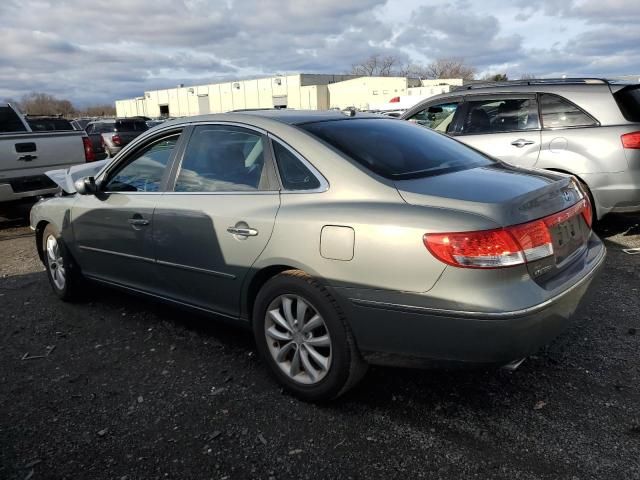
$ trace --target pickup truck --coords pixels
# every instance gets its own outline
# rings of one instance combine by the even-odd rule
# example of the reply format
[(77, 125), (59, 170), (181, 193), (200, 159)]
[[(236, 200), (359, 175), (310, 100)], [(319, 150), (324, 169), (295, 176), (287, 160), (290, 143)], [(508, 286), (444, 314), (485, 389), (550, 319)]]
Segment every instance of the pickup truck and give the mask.
[(58, 191), (58, 186), (45, 175), (46, 171), (64, 168), (77, 164), (91, 162), (96, 159), (90, 140), (84, 131), (54, 131), (34, 132), (22, 114), (9, 103), (0, 103), (0, 203), (17, 201), (54, 194)]

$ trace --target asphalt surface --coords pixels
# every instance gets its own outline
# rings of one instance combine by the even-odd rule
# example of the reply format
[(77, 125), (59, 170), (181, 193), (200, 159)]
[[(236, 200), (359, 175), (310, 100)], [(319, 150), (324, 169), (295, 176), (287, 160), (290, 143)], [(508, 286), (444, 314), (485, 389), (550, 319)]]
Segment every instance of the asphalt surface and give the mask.
[(52, 293), (35, 252), (33, 235), (15, 210), (0, 222), (0, 479), (165, 479), (325, 478), (482, 479), (640, 479), (640, 257), (624, 254), (622, 248), (640, 247), (640, 216), (609, 217), (598, 229), (609, 249), (606, 267), (588, 305), (559, 339), (523, 364), (517, 371), (448, 371), (372, 368), (358, 388), (327, 407), (305, 404), (281, 392), (257, 357), (251, 335), (211, 319), (96, 286), (85, 303), (63, 304)]

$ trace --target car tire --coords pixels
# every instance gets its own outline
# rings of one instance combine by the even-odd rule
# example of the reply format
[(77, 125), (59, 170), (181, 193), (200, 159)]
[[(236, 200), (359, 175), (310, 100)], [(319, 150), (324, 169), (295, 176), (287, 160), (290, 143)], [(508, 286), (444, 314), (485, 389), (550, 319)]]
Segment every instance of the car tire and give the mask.
[(49, 282), (55, 294), (64, 301), (71, 301), (79, 299), (82, 293), (82, 286), (84, 283), (78, 266), (72, 258), (61, 237), (52, 225), (47, 225), (43, 232), (42, 239), (42, 245), (43, 257)]
[(305, 401), (320, 402), (337, 398), (356, 384), (366, 373), (368, 365), (361, 357), (350, 329), (338, 304), (329, 291), (309, 275), (299, 270), (287, 270), (268, 280), (258, 293), (253, 310), (253, 329), (258, 351), (277, 380), (286, 390)]

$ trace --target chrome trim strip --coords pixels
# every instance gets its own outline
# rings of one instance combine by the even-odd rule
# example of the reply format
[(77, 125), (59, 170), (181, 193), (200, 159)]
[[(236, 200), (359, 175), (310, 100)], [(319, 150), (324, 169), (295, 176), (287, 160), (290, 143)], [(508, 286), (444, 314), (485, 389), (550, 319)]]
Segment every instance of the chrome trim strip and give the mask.
[(155, 263), (155, 260), (151, 258), (145, 257), (119, 252), (103, 249), (81, 245), (80, 244), (79, 249), (81, 250), (113, 255), (122, 257), (141, 261), (149, 263)]
[(520, 317), (539, 312), (568, 294), (592, 278), (602, 265), (606, 256), (606, 250), (603, 245), (601, 256), (595, 261), (595, 266), (583, 277), (568, 289), (553, 297), (539, 304), (526, 308), (518, 310), (503, 312), (478, 312), (453, 310), (398, 304), (353, 298), (348, 298), (353, 304), (365, 307), (410, 313), (429, 314), (439, 316), (446, 316), (475, 319), (479, 321), (488, 320), (505, 320)]
[(219, 277), (226, 278), (233, 280), (237, 277), (235, 275), (202, 268), (169, 262), (160, 260), (156, 260), (156, 264), (163, 266), (167, 266), (186, 270), (195, 272), (208, 274)]
[(84, 275), (93, 281), (113, 286), (122, 289), (127, 290), (147, 296), (155, 298), (171, 303), (194, 309), (204, 312), (221, 316), (235, 320), (244, 320), (237, 316), (230, 315), (181, 301), (161, 295), (152, 293), (138, 288), (132, 287), (91, 275)]
[(168, 262), (145, 257), (102, 249), (86, 246), (79, 246), (80, 250), (90, 251), (98, 253), (108, 254), (145, 262), (150, 263), (154, 263), (158, 265), (166, 266), (183, 269), (185, 270), (208, 274), (215, 276), (234, 280), (236, 277), (235, 275), (202, 268)]

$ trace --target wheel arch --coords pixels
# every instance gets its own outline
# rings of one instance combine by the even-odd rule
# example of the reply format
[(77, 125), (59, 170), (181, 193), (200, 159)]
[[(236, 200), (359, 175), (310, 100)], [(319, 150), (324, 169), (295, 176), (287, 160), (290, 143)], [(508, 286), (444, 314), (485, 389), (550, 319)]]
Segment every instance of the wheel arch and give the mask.
[(42, 242), (43, 244), (43, 235), (44, 231), (50, 222), (46, 220), (40, 220), (35, 228), (36, 243), (37, 251), (38, 255), (42, 263), (44, 264), (44, 252)]
[(253, 310), (257, 294), (266, 282), (275, 276), (287, 270), (295, 270), (300, 268), (295, 266), (283, 263), (278, 263), (280, 264), (269, 265), (256, 270), (255, 272), (247, 282), (243, 295), (241, 307), (241, 316), (252, 322)]

